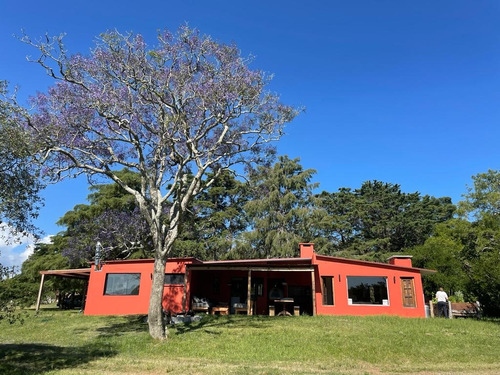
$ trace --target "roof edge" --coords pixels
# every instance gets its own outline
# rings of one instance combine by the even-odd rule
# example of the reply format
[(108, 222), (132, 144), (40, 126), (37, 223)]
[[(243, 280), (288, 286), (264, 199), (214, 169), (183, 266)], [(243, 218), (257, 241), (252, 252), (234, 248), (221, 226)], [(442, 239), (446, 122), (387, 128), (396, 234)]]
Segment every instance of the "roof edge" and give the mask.
[(372, 261), (367, 261), (363, 260), (355, 259), (344, 258), (317, 254), (316, 257), (321, 259), (323, 258), (327, 260), (332, 260), (345, 263), (354, 263), (367, 265), (372, 266), (382, 267), (394, 269), (398, 269), (408, 271), (419, 271), (422, 275), (427, 274), (432, 274), (437, 273), (437, 271), (428, 269), (412, 267), (408, 267)]

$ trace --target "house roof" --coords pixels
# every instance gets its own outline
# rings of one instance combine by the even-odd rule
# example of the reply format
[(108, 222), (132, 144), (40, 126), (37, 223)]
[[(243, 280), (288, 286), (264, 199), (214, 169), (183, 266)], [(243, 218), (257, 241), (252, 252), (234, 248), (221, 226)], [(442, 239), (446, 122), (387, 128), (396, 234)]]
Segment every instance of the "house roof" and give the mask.
[[(259, 259), (228, 260), (210, 261), (202, 261), (196, 258), (190, 257), (184, 257), (182, 258), (169, 258), (167, 262), (184, 261), (191, 262), (186, 264), (189, 269), (196, 270), (219, 270), (223, 269), (242, 270), (307, 270), (311, 270), (313, 266), (313, 260), (310, 258), (281, 258)], [(323, 255), (315, 254), (316, 259), (321, 260), (347, 264), (354, 264), (372, 267), (386, 268), (390, 269), (414, 272), (418, 272), (423, 275), (432, 274), (438, 272), (434, 270), (383, 263), (371, 261), (352, 259)], [(57, 270), (40, 271), (41, 274), (70, 278), (89, 279), (91, 268), (83, 269)], [(112, 260), (103, 262), (110, 264), (116, 263), (120, 264), (129, 263), (152, 263), (155, 259), (130, 259), (128, 260)]]
[(267, 265), (265, 266), (277, 265), (281, 266), (286, 264), (293, 265), (309, 265), (313, 262), (311, 258), (271, 258), (269, 259), (252, 259), (232, 260), (210, 261), (204, 261), (198, 265), (200, 266), (215, 265), (235, 266), (244, 265), (260, 265), (258, 266)]
[[(105, 264), (118, 264), (141, 263), (154, 263), (154, 259), (152, 258), (147, 258), (145, 259), (132, 259), (110, 260), (104, 260), (100, 263)], [(168, 257), (167, 262), (187, 262), (199, 263), (203, 262), (196, 258), (192, 257), (175, 257), (173, 258), (169, 258)], [(96, 263), (92, 260), (89, 264), (93, 265)]]
[[(352, 259), (316, 254), (316, 258), (319, 259), (328, 260), (343, 263), (357, 264), (361, 265), (386, 268), (417, 272), (419, 272), (423, 275), (425, 275), (437, 273), (437, 271), (428, 269), (413, 267), (407, 267), (398, 265), (394, 265), (385, 263), (371, 261)], [(397, 257), (402, 257), (401, 255)]]

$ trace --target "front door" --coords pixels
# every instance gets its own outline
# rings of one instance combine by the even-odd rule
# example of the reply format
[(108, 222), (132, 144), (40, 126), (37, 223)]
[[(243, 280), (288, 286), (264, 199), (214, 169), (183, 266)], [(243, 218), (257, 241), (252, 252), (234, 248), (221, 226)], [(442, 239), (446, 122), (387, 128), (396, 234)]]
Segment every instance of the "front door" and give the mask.
[(402, 297), (403, 299), (403, 307), (416, 307), (415, 291), (414, 284), (414, 278), (401, 278)]

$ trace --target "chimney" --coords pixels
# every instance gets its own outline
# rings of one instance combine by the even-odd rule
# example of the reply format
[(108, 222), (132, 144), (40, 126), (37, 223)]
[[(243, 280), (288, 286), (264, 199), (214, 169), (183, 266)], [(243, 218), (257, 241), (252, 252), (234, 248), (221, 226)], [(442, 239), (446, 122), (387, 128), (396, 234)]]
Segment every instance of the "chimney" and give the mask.
[(308, 258), (313, 259), (314, 257), (314, 244), (312, 243), (299, 243), (300, 254), (300, 258)]
[(397, 266), (408, 267), (412, 267), (412, 259), (411, 261), (412, 256), (410, 255), (395, 255), (388, 258), (388, 260), (389, 264)]

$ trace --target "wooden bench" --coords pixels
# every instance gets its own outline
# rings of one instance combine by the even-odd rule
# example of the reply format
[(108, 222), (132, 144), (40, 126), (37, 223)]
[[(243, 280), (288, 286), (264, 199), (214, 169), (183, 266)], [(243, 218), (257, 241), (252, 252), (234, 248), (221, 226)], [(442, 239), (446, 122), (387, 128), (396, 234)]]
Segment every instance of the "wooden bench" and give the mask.
[(215, 315), (215, 313), (219, 313), (221, 315), (228, 315), (229, 313), (229, 307), (227, 306), (213, 306), (211, 310), (211, 315)]
[(192, 311), (195, 312), (203, 312), (207, 314), (208, 314), (209, 310), (209, 307), (201, 306), (194, 306), (196, 307), (192, 307)]

